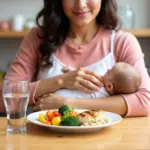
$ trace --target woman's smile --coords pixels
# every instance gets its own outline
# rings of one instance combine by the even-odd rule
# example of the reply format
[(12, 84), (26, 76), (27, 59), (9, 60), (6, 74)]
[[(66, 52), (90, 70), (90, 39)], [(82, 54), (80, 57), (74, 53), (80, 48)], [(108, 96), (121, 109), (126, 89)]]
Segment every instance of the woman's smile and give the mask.
[(96, 19), (101, 9), (102, 0), (71, 0), (73, 1), (69, 0), (62, 0), (63, 12), (64, 10), (65, 15), (69, 18), (70, 24), (77, 28), (80, 27), (80, 28), (85, 26), (93, 24), (94, 27), (96, 24)]
[(88, 11), (81, 11), (73, 12), (73, 13), (76, 17), (80, 17), (83, 18), (88, 16), (91, 11), (90, 10)]

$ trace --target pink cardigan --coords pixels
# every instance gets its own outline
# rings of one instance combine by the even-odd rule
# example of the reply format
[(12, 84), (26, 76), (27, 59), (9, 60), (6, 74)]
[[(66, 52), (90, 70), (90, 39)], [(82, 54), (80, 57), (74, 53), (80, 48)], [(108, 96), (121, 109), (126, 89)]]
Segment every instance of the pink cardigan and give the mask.
[[(134, 36), (129, 33), (119, 30), (121, 31), (117, 31), (115, 39), (115, 56), (116, 62), (125, 62), (130, 64), (136, 68), (140, 72), (142, 79), (142, 83), (137, 93), (131, 94), (122, 95), (127, 104), (128, 110), (126, 116), (146, 116), (150, 114), (150, 82), (148, 74), (145, 65), (143, 57), (144, 57), (139, 44), (137, 40)], [(5, 79), (26, 80), (30, 80), (30, 103), (32, 106), (35, 102), (34, 99), (34, 95), (36, 91), (36, 87), (39, 81), (33, 81), (34, 76), (37, 72), (37, 65), (40, 59), (39, 46), (41, 42), (38, 37), (39, 29), (35, 28), (25, 37), (16, 55), (16, 59), (12, 63), (10, 69), (7, 74)], [(89, 43), (81, 46), (76, 49), (69, 40), (70, 39), (66, 39), (63, 45), (59, 49), (55, 55), (65, 64), (68, 64), (74, 67), (79, 65), (86, 66), (92, 64), (101, 59), (109, 53), (110, 49), (110, 41), (111, 31), (103, 29), (101, 29)], [(5, 111), (1, 95), (0, 100), (0, 112)], [(2, 88), (0, 88), (0, 93), (2, 92)]]

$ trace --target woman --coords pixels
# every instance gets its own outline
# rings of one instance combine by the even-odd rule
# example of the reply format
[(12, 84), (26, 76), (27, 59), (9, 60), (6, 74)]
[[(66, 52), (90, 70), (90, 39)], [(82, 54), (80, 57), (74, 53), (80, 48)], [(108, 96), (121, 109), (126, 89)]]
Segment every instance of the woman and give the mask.
[[(37, 21), (39, 28), (33, 29), (25, 39), (20, 47), (20, 50), (17, 54), (16, 58), (12, 64), (10, 69), (5, 78), (8, 79), (21, 79), (30, 81), (31, 92), (30, 103), (32, 104), (35, 111), (44, 109), (60, 107), (61, 105), (66, 104), (72, 107), (85, 108), (91, 109), (96, 108), (105, 110), (115, 112), (123, 116), (146, 116), (149, 114), (150, 106), (150, 99), (149, 86), (150, 84), (148, 75), (145, 66), (142, 52), (138, 42), (132, 35), (123, 31), (119, 30), (119, 22), (116, 14), (117, 6), (115, 0), (44, 0), (44, 7), (37, 16)], [(68, 89), (72, 90), (77, 89), (91, 94), (94, 91), (98, 91), (103, 85), (102, 77), (101, 77), (94, 72), (87, 69), (90, 66), (94, 65), (108, 57), (109, 53), (114, 54), (115, 62), (125, 62), (130, 64), (138, 70), (141, 75), (142, 81), (139, 91), (133, 94), (118, 95), (101, 98), (95, 98), (94, 100), (88, 99), (82, 99), (78, 100), (71, 98), (67, 98), (54, 94), (50, 94), (62, 89)], [(61, 71), (65, 65), (70, 65), (75, 70), (64, 74)], [(38, 79), (34, 82), (33, 82), (35, 75)], [(110, 56), (108, 60), (112, 60)], [(112, 32), (113, 29), (116, 32)]]

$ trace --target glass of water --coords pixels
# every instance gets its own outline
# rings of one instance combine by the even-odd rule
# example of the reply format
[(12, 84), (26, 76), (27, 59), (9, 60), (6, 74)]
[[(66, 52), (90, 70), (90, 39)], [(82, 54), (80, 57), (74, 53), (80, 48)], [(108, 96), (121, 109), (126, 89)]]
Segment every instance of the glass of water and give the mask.
[(26, 112), (29, 100), (29, 82), (27, 81), (20, 81), (4, 80), (3, 85), (3, 98), (6, 110), (7, 116), (7, 125), (6, 132), (11, 134), (24, 133), (27, 131), (26, 124)]

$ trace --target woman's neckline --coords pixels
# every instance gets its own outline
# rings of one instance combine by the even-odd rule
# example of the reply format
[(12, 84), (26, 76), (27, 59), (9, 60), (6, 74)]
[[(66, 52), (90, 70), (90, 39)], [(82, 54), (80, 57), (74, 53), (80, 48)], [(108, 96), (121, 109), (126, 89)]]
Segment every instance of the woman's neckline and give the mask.
[(93, 45), (93, 44), (97, 42), (97, 38), (98, 39), (100, 34), (102, 33), (103, 29), (104, 28), (100, 26), (97, 31), (94, 37), (87, 43), (83, 44), (79, 46), (74, 45), (69, 37), (67, 37), (64, 44), (73, 49), (79, 49), (77, 50), (82, 49), (85, 47), (89, 47)]

